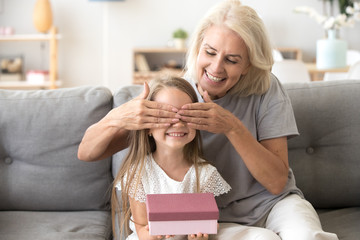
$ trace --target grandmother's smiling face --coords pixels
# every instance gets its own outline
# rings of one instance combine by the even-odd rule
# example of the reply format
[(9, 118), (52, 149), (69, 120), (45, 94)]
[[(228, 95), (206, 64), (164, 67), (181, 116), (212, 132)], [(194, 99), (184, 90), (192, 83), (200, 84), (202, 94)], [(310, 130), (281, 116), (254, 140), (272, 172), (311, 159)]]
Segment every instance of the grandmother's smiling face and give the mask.
[(221, 25), (212, 25), (206, 32), (202, 43), (200, 49), (197, 62), (197, 70), (198, 88), (201, 87), (203, 91), (207, 91), (212, 99), (221, 98), (239, 81), (240, 77), (248, 72), (250, 65), (248, 55), (247, 48), (242, 38), (238, 34), (226, 27)]

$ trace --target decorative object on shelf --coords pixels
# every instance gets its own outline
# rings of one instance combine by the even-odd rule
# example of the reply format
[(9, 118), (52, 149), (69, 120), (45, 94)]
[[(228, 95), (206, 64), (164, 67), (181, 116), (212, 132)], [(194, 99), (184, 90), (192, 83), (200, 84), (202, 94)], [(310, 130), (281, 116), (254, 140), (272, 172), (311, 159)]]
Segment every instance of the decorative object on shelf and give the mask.
[[(336, 17), (333, 13), (333, 6), (332, 8), (333, 1), (322, 0), (325, 2), (330, 2), (331, 6), (330, 11), (331, 15), (327, 14), (325, 8), (324, 9), (325, 15), (320, 14), (314, 9), (310, 7), (306, 6), (297, 7), (293, 10), (297, 13), (302, 13), (307, 15), (311, 18), (316, 20), (316, 22), (322, 26), (325, 30), (334, 29), (339, 29), (342, 27), (353, 27), (356, 21), (360, 21), (360, 2), (355, 2), (351, 5), (345, 6), (341, 5), (342, 7), (340, 10), (345, 8), (345, 12), (340, 12)], [(339, 0), (340, 4), (343, 0)]]
[(186, 48), (186, 40), (188, 36), (187, 32), (184, 29), (180, 28), (173, 32), (173, 39), (175, 48), (182, 49)]
[(321, 39), (317, 40), (316, 49), (316, 64), (317, 68), (321, 69), (325, 69), (340, 68), (346, 67), (346, 62), (347, 42), (336, 38), (336, 29), (328, 29), (328, 37), (325, 39)]
[(49, 31), (52, 25), (52, 13), (51, 6), (49, 0), (37, 0), (35, 4), (33, 15), (33, 20), (35, 28), (40, 32), (45, 33)]
[(4, 35), (6, 36), (13, 35), (15, 32), (14, 28), (9, 26), (3, 27), (5, 26), (0, 26), (0, 35)]
[(23, 57), (21, 56), (0, 56), (0, 64), (1, 68), (0, 79), (2, 81), (18, 81), (22, 80), (23, 70)]
[(26, 79), (27, 83), (32, 84), (43, 84), (49, 81), (49, 73), (48, 71), (38, 70), (28, 70), (26, 74)]
[(137, 53), (139, 54), (135, 54), (135, 64), (138, 71), (142, 72), (146, 72), (150, 71), (150, 68), (148, 63), (144, 54)]
[[(360, 2), (354, 2), (339, 0), (339, 14), (335, 16), (333, 6), (333, 1), (323, 0), (324, 4), (323, 15), (319, 14), (315, 9), (306, 6), (294, 8), (295, 13), (302, 13), (306, 14), (317, 21), (323, 28), (326, 32), (327, 37), (324, 39), (317, 40), (316, 47), (316, 62), (317, 68), (321, 69), (342, 68), (346, 66), (346, 57), (347, 45), (346, 41), (339, 38), (338, 33), (341, 27), (353, 27), (356, 21), (360, 21)], [(330, 14), (327, 13), (326, 3), (330, 3)]]

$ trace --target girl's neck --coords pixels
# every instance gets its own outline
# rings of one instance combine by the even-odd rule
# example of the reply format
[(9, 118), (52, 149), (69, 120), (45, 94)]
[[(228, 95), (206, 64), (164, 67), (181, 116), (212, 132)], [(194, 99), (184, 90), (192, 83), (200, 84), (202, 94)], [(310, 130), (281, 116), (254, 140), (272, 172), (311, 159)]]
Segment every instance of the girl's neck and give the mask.
[(155, 161), (165, 172), (169, 177), (177, 181), (182, 181), (185, 175), (191, 166), (191, 164), (184, 158), (183, 151), (167, 151), (157, 150), (153, 153), (153, 157)]
[(153, 154), (154, 160), (161, 166), (170, 166), (177, 167), (187, 165), (189, 165), (188, 161), (184, 158), (184, 155), (182, 150), (176, 151), (169, 151), (159, 150), (157, 149)]

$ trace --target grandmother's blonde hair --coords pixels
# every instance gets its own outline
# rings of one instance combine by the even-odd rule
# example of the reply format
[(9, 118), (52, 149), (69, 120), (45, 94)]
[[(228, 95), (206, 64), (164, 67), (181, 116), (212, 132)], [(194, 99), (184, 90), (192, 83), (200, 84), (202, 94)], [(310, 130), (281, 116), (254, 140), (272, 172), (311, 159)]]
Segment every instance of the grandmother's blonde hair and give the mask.
[[(145, 163), (148, 155), (156, 151), (156, 146), (154, 138), (149, 135), (149, 129), (145, 129), (141, 130), (131, 131), (129, 135), (129, 150), (114, 180), (114, 185), (112, 189), (112, 198), (111, 196), (113, 231), (114, 239), (120, 239), (119, 237), (124, 234), (128, 235), (130, 229), (128, 224), (130, 219), (131, 213), (129, 206), (129, 202), (128, 198), (130, 193), (133, 194), (137, 191), (137, 187), (141, 180), (141, 173), (144, 169)], [(166, 88), (175, 88), (187, 94), (193, 103), (198, 101), (196, 92), (190, 83), (183, 79), (178, 77), (167, 76), (166, 77), (153, 80), (150, 84), (150, 91), (146, 100), (154, 101), (158, 92)], [(196, 134), (193, 140), (184, 146), (183, 152), (184, 154), (184, 158), (192, 165), (194, 165), (196, 176), (197, 187), (196, 191), (200, 192), (200, 185), (198, 175), (198, 167), (203, 164), (207, 164), (207, 162), (200, 162), (199, 160), (202, 156), (202, 143), (199, 130), (196, 130)], [(121, 182), (121, 206), (119, 203), (119, 199), (116, 193), (116, 184)], [(120, 226), (120, 236), (117, 236), (116, 225)], [(116, 215), (118, 222), (115, 221)]]
[(192, 79), (196, 82), (198, 81), (196, 72), (197, 66), (197, 60), (204, 37), (208, 28), (214, 25), (225, 26), (239, 35), (246, 44), (249, 57), (250, 68), (247, 74), (241, 76), (238, 82), (230, 91), (230, 93), (242, 96), (248, 96), (252, 94), (262, 94), (266, 92), (270, 85), (271, 68), (273, 64), (272, 47), (268, 37), (266, 29), (263, 22), (255, 11), (250, 7), (241, 4), (240, 0), (226, 0), (221, 2), (210, 10), (200, 22), (195, 31), (192, 37), (191, 44), (187, 55), (186, 70), (186, 77)]

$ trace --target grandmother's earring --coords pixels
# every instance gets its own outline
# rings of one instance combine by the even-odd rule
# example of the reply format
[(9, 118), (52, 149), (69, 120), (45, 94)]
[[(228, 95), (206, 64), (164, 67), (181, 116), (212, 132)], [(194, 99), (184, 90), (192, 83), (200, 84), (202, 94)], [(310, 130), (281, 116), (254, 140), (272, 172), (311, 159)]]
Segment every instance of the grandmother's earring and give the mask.
[(148, 133), (150, 134), (147, 136), (152, 137), (152, 133)]

